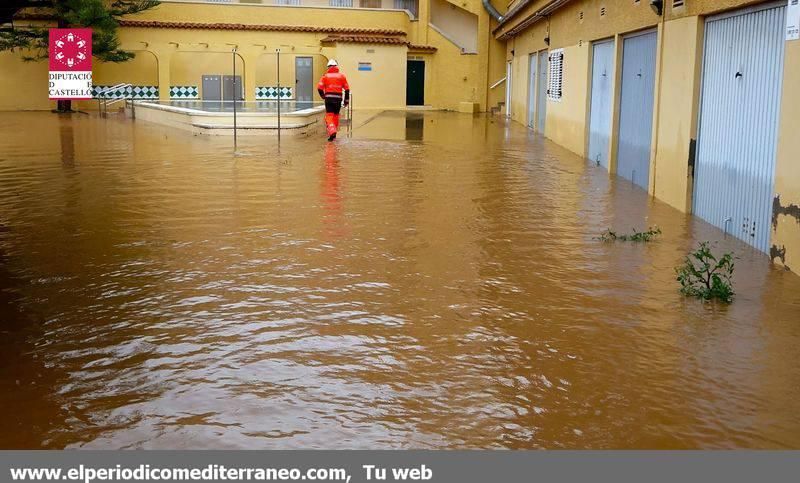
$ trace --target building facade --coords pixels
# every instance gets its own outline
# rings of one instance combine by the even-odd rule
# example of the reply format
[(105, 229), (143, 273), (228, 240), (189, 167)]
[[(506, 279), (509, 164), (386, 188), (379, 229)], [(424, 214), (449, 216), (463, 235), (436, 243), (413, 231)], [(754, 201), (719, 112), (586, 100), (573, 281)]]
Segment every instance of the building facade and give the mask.
[(787, 37), (787, 6), (796, 0), (765, 2), (742, 0), (515, 0), (493, 34), (506, 42), (508, 116), (586, 158), (608, 172), (633, 183), (683, 212), (690, 212), (770, 256), (776, 262), (798, 271), (800, 260), (800, 117), (796, 108), (800, 105), (800, 42)]
[[(164, 101), (179, 99), (220, 100), (235, 95), (247, 101), (275, 99), (316, 100), (316, 83), (330, 58), (338, 60), (354, 90), (354, 105), (358, 108), (389, 109), (417, 105), (441, 109), (485, 110), (502, 99), (503, 91), (488, 89), (491, 64), (502, 75), (505, 45), (491, 36), (492, 21), (479, 0), (251, 0), (205, 1), (164, 0), (160, 6), (122, 19), (119, 34), (122, 48), (136, 53), (135, 60), (119, 64), (94, 62), (93, 82), (97, 89), (127, 83), (132, 91), (119, 94)], [(21, 53), (0, 53), (0, 110), (50, 109), (46, 88), (47, 62), (20, 62)], [(18, 26), (26, 22), (47, 25), (46, 15), (22, 12), (14, 23)], [(234, 61), (240, 93), (233, 92)], [(278, 50), (280, 50), (280, 79), (278, 75)]]

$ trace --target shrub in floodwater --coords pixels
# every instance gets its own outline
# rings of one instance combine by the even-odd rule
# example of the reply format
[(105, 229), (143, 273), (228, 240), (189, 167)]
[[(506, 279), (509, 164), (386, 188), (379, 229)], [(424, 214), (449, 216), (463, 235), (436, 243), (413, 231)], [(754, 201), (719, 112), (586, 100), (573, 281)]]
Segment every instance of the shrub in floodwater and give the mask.
[(632, 234), (619, 234), (609, 229), (608, 229), (595, 239), (605, 242), (610, 242), (619, 240), (621, 241), (644, 242), (649, 242), (657, 236), (662, 234), (661, 229), (657, 227), (650, 227), (646, 232), (639, 232), (634, 229)]
[(729, 303), (733, 300), (734, 293), (731, 280), (734, 270), (733, 253), (726, 253), (719, 259), (712, 253), (708, 242), (702, 242), (697, 249), (686, 257), (683, 265), (676, 268), (677, 280), (681, 285), (681, 292), (686, 295), (702, 298), (706, 300), (717, 299)]

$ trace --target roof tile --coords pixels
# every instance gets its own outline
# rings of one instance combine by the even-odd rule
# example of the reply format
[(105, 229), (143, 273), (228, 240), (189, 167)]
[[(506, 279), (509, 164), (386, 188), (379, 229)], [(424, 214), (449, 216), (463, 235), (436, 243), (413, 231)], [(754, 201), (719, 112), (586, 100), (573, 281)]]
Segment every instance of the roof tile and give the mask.
[(405, 36), (406, 32), (400, 30), (339, 27), (333, 27), (298, 25), (247, 24), (231, 23), (206, 23), (136, 20), (124, 20), (119, 20), (120, 26), (131, 28), (160, 28), (183, 29), (226, 30), (276, 31), (283, 32), (339, 33), (338, 34)]

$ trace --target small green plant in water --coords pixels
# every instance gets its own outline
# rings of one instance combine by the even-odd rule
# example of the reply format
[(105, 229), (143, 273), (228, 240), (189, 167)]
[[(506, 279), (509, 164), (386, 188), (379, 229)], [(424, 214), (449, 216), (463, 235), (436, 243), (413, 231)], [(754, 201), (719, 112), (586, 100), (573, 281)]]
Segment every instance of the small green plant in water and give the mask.
[(619, 234), (609, 229), (604, 232), (598, 237), (594, 238), (603, 242), (610, 242), (619, 240), (621, 241), (644, 242), (648, 242), (650, 241), (662, 233), (660, 228), (656, 227), (650, 227), (647, 231), (639, 232), (634, 229), (632, 234)]
[(683, 294), (701, 298), (705, 300), (717, 299), (728, 303), (732, 302), (734, 294), (732, 283), (734, 268), (733, 253), (727, 253), (718, 258), (712, 253), (708, 242), (702, 242), (697, 249), (686, 257), (683, 265), (676, 268), (677, 280), (681, 285), (681, 290)]

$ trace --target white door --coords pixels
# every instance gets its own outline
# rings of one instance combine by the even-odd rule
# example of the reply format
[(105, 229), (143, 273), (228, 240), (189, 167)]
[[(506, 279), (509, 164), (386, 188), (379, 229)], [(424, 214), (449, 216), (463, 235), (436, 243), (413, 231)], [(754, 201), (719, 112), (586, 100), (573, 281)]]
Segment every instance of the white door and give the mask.
[(536, 101), (536, 89), (537, 73), (538, 57), (535, 53), (529, 55), (528, 101), (527, 118), (527, 124), (529, 128), (534, 128), (536, 119), (535, 115)]
[(537, 88), (537, 120), (536, 131), (545, 135), (546, 108), (547, 104), (548, 58), (548, 52), (544, 50), (539, 53), (538, 77)]
[(648, 32), (626, 36), (623, 41), (623, 59), (622, 63), (619, 123), (619, 146), (617, 156), (617, 174), (622, 177), (628, 179), (645, 190), (649, 189), (649, 175), (655, 83), (657, 32)]
[(590, 129), (588, 159), (608, 169), (608, 158), (610, 142), (613, 93), (613, 74), (614, 40), (608, 40), (594, 43), (593, 50), (590, 119)]

